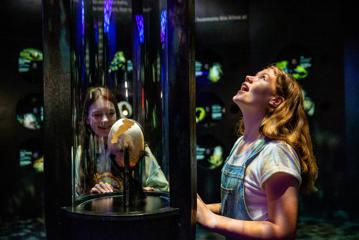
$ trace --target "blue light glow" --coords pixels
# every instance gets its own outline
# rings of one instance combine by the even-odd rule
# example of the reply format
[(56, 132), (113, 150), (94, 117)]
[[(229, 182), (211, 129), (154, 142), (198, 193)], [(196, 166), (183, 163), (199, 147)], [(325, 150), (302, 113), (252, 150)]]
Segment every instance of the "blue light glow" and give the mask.
[(167, 17), (167, 12), (166, 10), (162, 10), (161, 12), (160, 19), (160, 37), (161, 45), (164, 45), (165, 43), (166, 37), (166, 33)]
[(135, 17), (138, 30), (139, 37), (140, 43), (144, 43), (144, 19), (142, 15), (136, 15)]
[(110, 23), (110, 19), (112, 10), (112, 6), (113, 0), (105, 0), (104, 5), (104, 32), (107, 33), (109, 32)]
[(82, 0), (80, 5), (81, 9), (81, 33), (83, 37), (85, 34), (85, 13), (84, 0)]

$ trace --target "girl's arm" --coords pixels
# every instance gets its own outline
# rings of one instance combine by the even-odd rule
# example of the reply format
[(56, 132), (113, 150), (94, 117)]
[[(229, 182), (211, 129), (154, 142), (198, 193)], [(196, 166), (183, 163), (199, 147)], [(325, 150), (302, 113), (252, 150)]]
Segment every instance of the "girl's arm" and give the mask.
[(216, 203), (206, 204), (204, 202), (203, 201), (199, 195), (197, 193), (197, 197), (198, 201), (196, 202), (200, 201), (204, 203), (207, 208), (212, 212), (218, 214), (220, 214), (221, 207), (221, 203)]
[(221, 208), (221, 204), (219, 203), (213, 203), (211, 204), (206, 204), (207, 208), (214, 213), (219, 214), (220, 214)]
[(205, 204), (200, 198), (197, 198), (197, 222), (212, 231), (214, 231), (232, 238), (251, 239), (294, 239), (295, 237), (298, 211), (298, 181), (292, 176), (285, 173), (276, 173), (267, 180), (263, 185), (267, 195), (268, 213), (269, 221), (246, 221), (234, 219), (214, 214)]

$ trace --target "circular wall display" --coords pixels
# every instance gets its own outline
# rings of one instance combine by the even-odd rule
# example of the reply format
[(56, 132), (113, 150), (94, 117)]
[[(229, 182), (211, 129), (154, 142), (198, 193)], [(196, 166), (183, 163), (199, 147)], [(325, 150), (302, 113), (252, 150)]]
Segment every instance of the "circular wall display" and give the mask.
[(18, 61), (18, 71), (23, 79), (30, 82), (41, 82), (42, 80), (43, 64), (43, 53), (39, 49), (33, 48), (27, 48), (20, 51)]
[(197, 142), (196, 153), (197, 163), (202, 167), (210, 169), (215, 169), (221, 166), (224, 160), (224, 148), (222, 143), (212, 135), (206, 135), (198, 138), (197, 137)]
[(218, 62), (210, 63), (203, 63), (199, 61), (195, 61), (195, 72), (196, 80), (197, 84), (203, 85), (213, 84), (219, 82), (223, 77), (223, 69), (222, 64)]
[(288, 73), (292, 75), (296, 80), (300, 80), (306, 78), (310, 75), (310, 69), (312, 66), (312, 59), (311, 54), (308, 53), (308, 50), (301, 46), (293, 45), (292, 46), (288, 46), (284, 48), (283, 49), (278, 55), (277, 60), (275, 63), (276, 66)]
[(39, 140), (31, 139), (29, 140), (24, 142), (20, 144), (19, 155), (19, 161), (20, 167), (32, 166), (35, 170), (39, 172), (43, 172), (43, 155), (42, 144)]
[(25, 97), (18, 102), (16, 110), (16, 117), (18, 122), (24, 127), (28, 129), (35, 130), (41, 129), (43, 125), (43, 99), (41, 95), (39, 94), (34, 94)]
[(219, 97), (216, 94), (212, 93), (204, 93), (206, 94), (201, 94), (197, 97), (196, 118), (196, 123), (205, 127), (208, 127), (216, 125), (217, 123), (223, 119), (224, 115), (226, 112), (226, 110), (223, 103)]

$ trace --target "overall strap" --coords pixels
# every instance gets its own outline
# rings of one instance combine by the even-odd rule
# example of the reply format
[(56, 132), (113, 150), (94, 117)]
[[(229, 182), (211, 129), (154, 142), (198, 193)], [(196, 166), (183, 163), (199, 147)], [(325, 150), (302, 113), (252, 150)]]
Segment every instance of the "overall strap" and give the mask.
[(264, 138), (259, 140), (259, 141), (254, 148), (251, 153), (247, 158), (244, 164), (246, 168), (249, 164), (250, 164), (255, 157), (261, 152), (268, 142), (269, 141), (265, 136)]
[[(238, 185), (239, 189), (239, 196), (238, 201), (240, 212), (239, 218), (245, 220), (251, 220), (251, 219), (249, 215), (249, 211), (245, 202), (244, 180)], [(243, 174), (245, 173), (246, 169), (248, 166), (258, 155), (261, 152), (268, 142), (268, 139), (264, 138), (263, 138), (259, 140), (259, 141), (245, 161), (243, 165)]]
[(228, 158), (229, 160), (235, 150), (237, 149), (237, 147), (241, 141), (243, 137), (244, 136), (242, 136), (238, 138), (231, 150), (226, 160), (227, 162)]

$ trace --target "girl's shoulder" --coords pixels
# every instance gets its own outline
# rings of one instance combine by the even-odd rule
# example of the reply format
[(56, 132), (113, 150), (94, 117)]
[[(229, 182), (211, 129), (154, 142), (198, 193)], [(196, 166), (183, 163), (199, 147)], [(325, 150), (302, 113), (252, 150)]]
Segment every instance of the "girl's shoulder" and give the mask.
[(292, 155), (294, 156), (292, 157), (298, 158), (298, 156), (295, 150), (291, 145), (284, 141), (280, 140), (278, 140), (266, 139), (267, 143), (263, 150), (264, 153), (270, 153), (272, 154), (277, 152), (280, 153), (286, 153)]
[(276, 140), (269, 140), (256, 160), (257, 168), (256, 168), (259, 173), (259, 181), (261, 185), (266, 181), (269, 177), (278, 172), (283, 172), (289, 174), (293, 176), (301, 183), (301, 171), (300, 162), (298, 156), (293, 147), (284, 141)]

